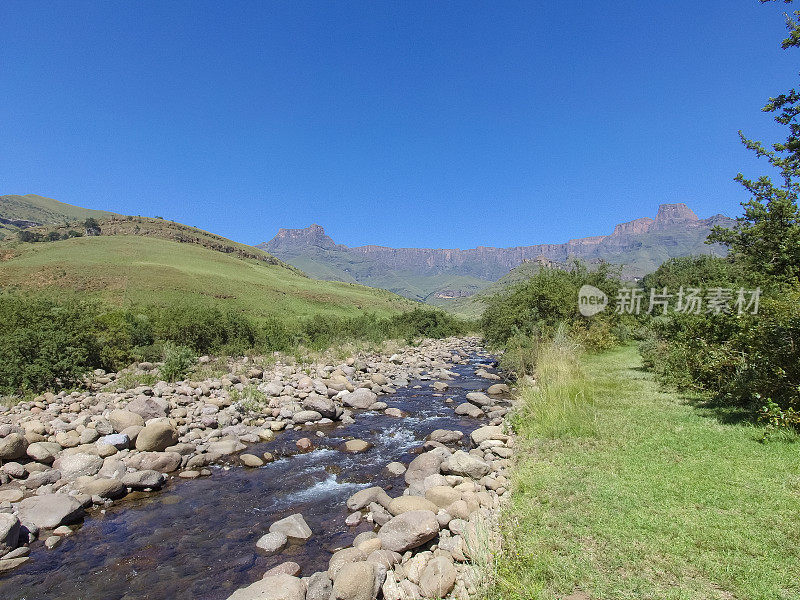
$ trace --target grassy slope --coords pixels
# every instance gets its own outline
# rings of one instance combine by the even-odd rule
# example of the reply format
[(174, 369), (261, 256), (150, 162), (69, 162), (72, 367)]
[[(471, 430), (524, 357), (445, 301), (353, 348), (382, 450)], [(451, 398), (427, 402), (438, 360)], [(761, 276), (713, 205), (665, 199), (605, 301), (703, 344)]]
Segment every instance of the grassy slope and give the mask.
[(91, 217), (101, 220), (115, 215), (110, 212), (83, 208), (33, 194), (26, 195), (8, 195), (0, 196), (0, 216), (12, 219), (19, 219), (51, 224), (67, 221), (81, 221)]
[(530, 389), (525, 392), (530, 410), (520, 420), (521, 461), (516, 472), (513, 500), (508, 515), (506, 553), (499, 561), (498, 583), (491, 598), (561, 598), (580, 591), (575, 598), (608, 599), (786, 600), (800, 598), (800, 444), (781, 439), (761, 445), (758, 430), (748, 425), (730, 424), (676, 394), (663, 392), (641, 368), (636, 349), (629, 347), (584, 360), (585, 378), (549, 388), (539, 397)]
[(344, 315), (363, 310), (384, 314), (409, 308), (411, 303), (387, 292), (356, 285), (312, 280), (282, 266), (242, 259), (196, 245), (139, 236), (114, 235), (108, 236), (75, 238), (65, 241), (18, 245), (13, 250), (19, 254), (0, 263), (0, 282), (11, 287), (41, 289), (60, 294), (62, 290), (73, 290), (103, 297), (117, 303), (171, 304), (185, 298), (199, 299), (243, 310), (256, 317), (277, 314), (285, 318), (320, 313)]

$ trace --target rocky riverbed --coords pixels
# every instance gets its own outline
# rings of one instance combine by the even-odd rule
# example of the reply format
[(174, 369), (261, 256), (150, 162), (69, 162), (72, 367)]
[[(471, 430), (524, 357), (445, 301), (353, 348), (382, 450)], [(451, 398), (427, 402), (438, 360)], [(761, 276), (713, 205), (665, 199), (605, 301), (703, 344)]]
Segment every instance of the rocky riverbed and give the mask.
[[(230, 361), (228, 374), (208, 380), (116, 389), (120, 375), (97, 373), (89, 391), (38, 398), (0, 413), (0, 590), (4, 598), (286, 598), (325, 599), (465, 597), (479, 585), (489, 553), (496, 544), (495, 516), (509, 484), (505, 477), (513, 445), (501, 425), (509, 407), (507, 391), (475, 339), (430, 340), (389, 355), (357, 355), (340, 364), (254, 366), (253, 360)], [(257, 403), (242, 393), (256, 385), (265, 400)], [(156, 366), (138, 365), (147, 372)]]

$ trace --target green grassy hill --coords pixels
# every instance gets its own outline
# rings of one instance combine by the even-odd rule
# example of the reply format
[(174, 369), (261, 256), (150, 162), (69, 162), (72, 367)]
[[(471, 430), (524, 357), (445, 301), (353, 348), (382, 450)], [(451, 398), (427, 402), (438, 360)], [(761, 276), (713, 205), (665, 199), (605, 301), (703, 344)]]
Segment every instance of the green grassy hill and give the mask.
[(256, 318), (278, 314), (283, 320), (318, 314), (351, 315), (363, 310), (383, 315), (414, 308), (415, 303), (388, 292), (354, 284), (313, 280), (262, 252), (263, 256), (273, 260), (243, 257), (234, 252), (219, 251), (198, 243), (189, 243), (154, 236), (155, 227), (151, 224), (151, 235), (122, 234), (75, 238), (51, 242), (27, 243), (7, 243), (0, 248), (0, 283), (3, 287), (33, 290), (59, 295), (65, 292), (98, 297), (119, 305), (143, 304), (164, 306), (185, 300), (197, 301), (239, 309)]
[(32, 194), (25, 195), (8, 195), (0, 196), (0, 239), (15, 234), (20, 228), (14, 221), (25, 221), (40, 224), (60, 224), (82, 221), (88, 218), (104, 219), (116, 216), (115, 213), (105, 211), (88, 209), (68, 204), (52, 199)]

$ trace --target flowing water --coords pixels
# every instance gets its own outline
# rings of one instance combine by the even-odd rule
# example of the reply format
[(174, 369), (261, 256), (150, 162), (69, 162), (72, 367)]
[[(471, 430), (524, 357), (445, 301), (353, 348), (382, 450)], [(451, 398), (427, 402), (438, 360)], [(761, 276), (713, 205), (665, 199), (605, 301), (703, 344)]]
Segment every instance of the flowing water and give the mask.
[[(393, 496), (401, 495), (405, 487), (403, 476), (392, 476), (384, 468), (391, 461), (410, 462), (419, 451), (425, 437), (436, 429), (459, 429), (467, 434), (486, 422), (453, 414), (468, 391), (483, 389), (491, 382), (473, 375), (476, 366), (486, 366), (487, 357), (473, 354), (468, 365), (453, 365), (450, 370), (459, 373), (443, 396), (435, 394), (428, 381), (417, 382), (379, 399), (409, 414), (401, 419), (370, 411), (357, 411), (355, 424), (319, 426), (284, 432), (271, 443), (251, 445), (247, 451), (258, 455), (268, 450), (281, 458), (258, 469), (217, 467), (211, 477), (189, 480), (174, 478), (160, 493), (132, 494), (103, 513), (92, 511), (80, 529), (51, 551), (40, 542), (33, 543), (30, 562), (0, 578), (0, 597), (4, 600), (224, 600), (234, 591), (260, 578), (266, 570), (289, 559), (300, 564), (304, 576), (326, 568), (332, 551), (350, 544), (355, 534), (372, 529), (371, 523), (346, 527), (346, 499), (357, 490), (372, 485), (382, 486)], [(254, 545), (274, 521), (294, 513), (302, 513), (314, 535), (303, 545), (292, 545), (276, 555), (267, 558)], [(375, 445), (361, 454), (346, 454), (339, 449), (345, 440), (355, 437)], [(298, 455), (295, 440), (309, 436), (314, 442), (314, 451)], [(314, 437), (315, 430), (323, 430), (325, 437)], [(470, 437), (466, 434), (462, 446), (468, 447)]]

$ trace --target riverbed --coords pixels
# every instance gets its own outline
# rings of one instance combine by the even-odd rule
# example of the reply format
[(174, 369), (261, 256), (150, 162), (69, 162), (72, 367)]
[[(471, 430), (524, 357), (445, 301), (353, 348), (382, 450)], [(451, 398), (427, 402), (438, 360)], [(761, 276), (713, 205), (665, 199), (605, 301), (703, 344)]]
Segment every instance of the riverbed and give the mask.
[[(491, 382), (474, 374), (477, 367), (491, 368), (491, 356), (475, 352), (467, 364), (450, 366), (459, 376), (447, 382), (450, 388), (442, 394), (433, 390), (431, 380), (415, 381), (380, 399), (407, 415), (395, 418), (380, 412), (356, 411), (354, 424), (309, 426), (281, 433), (273, 442), (251, 445), (247, 451), (257, 455), (269, 450), (279, 459), (254, 470), (228, 464), (214, 467), (212, 477), (189, 480), (174, 478), (158, 493), (134, 494), (103, 512), (94, 510), (81, 526), (52, 551), (38, 541), (31, 546), (31, 561), (0, 579), (0, 598), (13, 600), (224, 600), (235, 590), (261, 578), (266, 570), (289, 559), (301, 565), (303, 575), (326, 569), (331, 552), (348, 545), (356, 534), (372, 529), (371, 522), (348, 528), (345, 500), (360, 488), (377, 485), (398, 497), (405, 488), (404, 477), (391, 475), (384, 467), (393, 460), (408, 464), (421, 449), (426, 436), (436, 429), (459, 430), (467, 434), (487, 421), (454, 414), (454, 409), (469, 391), (484, 390)], [(254, 545), (274, 521), (294, 513), (302, 513), (314, 535), (303, 545), (291, 545), (277, 555), (266, 557)], [(343, 442), (354, 437), (374, 445), (365, 452), (354, 454), (343, 452)], [(310, 452), (299, 453), (295, 441), (310, 436), (315, 446)], [(469, 435), (464, 435), (463, 448), (469, 447)]]

